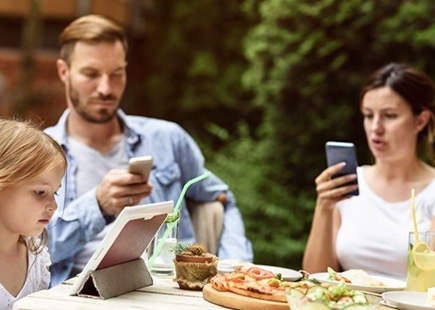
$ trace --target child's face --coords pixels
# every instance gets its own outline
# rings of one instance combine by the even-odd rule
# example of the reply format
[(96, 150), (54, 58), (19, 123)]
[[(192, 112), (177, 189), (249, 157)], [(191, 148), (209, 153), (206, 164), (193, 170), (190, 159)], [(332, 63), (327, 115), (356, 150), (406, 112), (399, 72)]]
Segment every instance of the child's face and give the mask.
[(57, 167), (28, 182), (0, 190), (0, 233), (8, 233), (26, 236), (37, 236), (41, 234), (44, 228), (48, 223), (57, 208), (57, 205), (54, 196), (60, 187), (62, 178), (64, 172), (62, 168)]

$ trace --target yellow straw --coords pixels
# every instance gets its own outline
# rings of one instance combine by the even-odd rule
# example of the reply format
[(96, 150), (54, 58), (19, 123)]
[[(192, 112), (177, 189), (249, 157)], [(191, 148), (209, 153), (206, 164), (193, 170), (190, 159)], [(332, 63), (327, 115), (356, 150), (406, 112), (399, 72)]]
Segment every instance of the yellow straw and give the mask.
[(419, 243), (419, 237), (418, 233), (416, 217), (415, 210), (415, 188), (411, 189), (411, 203), (412, 217), (414, 229), (415, 236), (415, 240), (416, 244)]

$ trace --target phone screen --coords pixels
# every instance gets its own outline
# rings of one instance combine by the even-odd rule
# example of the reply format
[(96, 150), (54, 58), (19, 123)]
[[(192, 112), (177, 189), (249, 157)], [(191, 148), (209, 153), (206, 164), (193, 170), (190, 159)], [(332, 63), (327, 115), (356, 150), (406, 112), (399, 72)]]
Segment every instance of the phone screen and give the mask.
[[(328, 141), (325, 146), (326, 150), (327, 161), (328, 167), (341, 162), (345, 162), (346, 164), (341, 171), (333, 176), (333, 178), (349, 174), (357, 174), (357, 162), (356, 149), (354, 144), (349, 142), (344, 142)], [(359, 191), (356, 190), (349, 193), (349, 195), (359, 195)], [(344, 185), (354, 184), (358, 184), (357, 178), (355, 180)]]

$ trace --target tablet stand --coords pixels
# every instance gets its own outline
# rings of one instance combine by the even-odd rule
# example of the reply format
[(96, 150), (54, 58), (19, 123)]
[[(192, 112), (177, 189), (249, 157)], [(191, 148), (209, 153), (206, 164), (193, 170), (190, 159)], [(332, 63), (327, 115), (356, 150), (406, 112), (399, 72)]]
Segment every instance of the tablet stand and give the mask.
[(90, 272), (84, 284), (77, 294), (79, 296), (106, 299), (120, 295), (137, 289), (143, 287), (153, 285), (153, 280), (142, 258), (140, 258), (135, 260), (117, 265)]

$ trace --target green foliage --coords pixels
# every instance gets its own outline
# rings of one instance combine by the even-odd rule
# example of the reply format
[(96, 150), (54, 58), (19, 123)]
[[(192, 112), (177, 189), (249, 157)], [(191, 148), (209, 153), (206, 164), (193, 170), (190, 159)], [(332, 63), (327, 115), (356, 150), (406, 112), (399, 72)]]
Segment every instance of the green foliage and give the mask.
[[(255, 262), (266, 264), (290, 266), (299, 269), (301, 260), (301, 254), (304, 248), (306, 234), (303, 229), (311, 221), (310, 216), (295, 217), (295, 210), (309, 210), (313, 202), (302, 194), (289, 191), (287, 184), (281, 184), (268, 178), (271, 170), (280, 170), (278, 163), (268, 162), (265, 156), (271, 146), (269, 140), (260, 138), (256, 140), (251, 136), (247, 125), (241, 122), (238, 128), (240, 140), (232, 142), (228, 140), (229, 134), (222, 134), (226, 130), (212, 125), (209, 131), (218, 133), (223, 142), (228, 141), (227, 145), (216, 154), (207, 144), (200, 144), (208, 161), (208, 167), (228, 184), (236, 196), (237, 202), (244, 217), (247, 234), (253, 243)], [(300, 240), (295, 241), (289, 236), (299, 236)]]
[[(329, 140), (354, 141), (357, 146), (360, 164), (370, 163), (371, 159), (366, 145), (359, 108), (359, 90), (368, 74), (383, 65), (393, 61), (411, 63), (424, 70), (431, 75), (435, 76), (435, 65), (431, 58), (433, 54), (435, 27), (431, 17), (435, 12), (435, 2), (427, 0), (420, 1), (344, 0), (319, 0), (313, 1), (291, 0), (265, 0), (261, 1), (247, 0), (244, 7), (248, 9), (258, 9), (257, 14), (250, 12), (252, 16), (259, 16), (259, 23), (252, 28), (245, 41), (245, 55), (251, 64), (243, 77), (244, 86), (253, 91), (255, 104), (264, 108), (263, 133), (268, 146), (262, 149), (263, 160), (270, 168), (264, 168), (259, 187), (262, 199), (256, 199), (250, 203), (267, 202), (267, 210), (261, 210), (260, 216), (274, 217), (278, 225), (269, 225), (262, 234), (263, 238), (280, 249), (273, 254), (281, 260), (281, 252), (289, 249), (302, 250), (302, 245), (309, 231), (309, 223), (315, 198), (314, 179), (325, 167), (324, 143)], [(281, 220), (285, 216), (287, 220), (286, 237), (278, 242), (268, 239), (274, 232), (286, 226)], [(258, 243), (256, 252), (267, 248), (267, 244)], [(258, 150), (261, 144), (252, 145), (251, 152)], [(275, 184), (269, 188), (264, 179)], [(254, 225), (248, 222), (250, 232)], [(284, 197), (283, 193), (294, 198)]]
[(410, 1), (406, 0), (221, 0), (218, 5), (209, 0), (177, 1), (155, 1), (155, 12), (147, 21), (153, 31), (149, 33), (145, 51), (145, 66), (148, 78), (141, 87), (141, 108), (148, 115), (176, 121), (193, 134), (205, 153), (209, 168), (229, 184), (235, 195), (244, 218), (248, 235), (253, 242), (256, 262), (299, 268), (306, 239), (309, 231), (315, 200), (314, 179), (325, 167), (324, 143), (329, 140), (352, 141), (356, 143), (360, 165), (370, 163), (371, 157), (366, 145), (359, 108), (359, 90), (367, 76), (376, 69), (392, 61), (410, 63), (435, 77), (435, 63), (432, 59), (435, 45), (435, 0)]
[[(247, 68), (247, 62), (243, 55), (243, 39), (250, 25), (250, 20), (240, 9), (241, 0), (221, 0), (218, 6), (211, 0), (191, 1), (173, 1), (163, 0), (154, 2), (155, 15), (150, 16), (149, 23), (156, 29), (149, 36), (149, 42), (145, 45), (146, 65), (148, 78), (141, 89), (142, 107), (148, 115), (176, 121), (191, 132), (195, 132), (203, 139), (210, 138), (204, 135), (208, 120), (226, 126), (231, 122), (219, 117), (224, 113), (230, 113), (238, 118), (247, 116), (252, 111), (249, 93), (241, 87), (240, 77)], [(203, 117), (192, 120), (191, 116), (199, 113)]]

